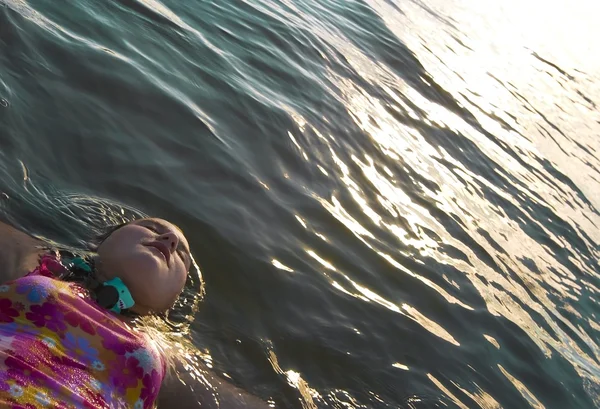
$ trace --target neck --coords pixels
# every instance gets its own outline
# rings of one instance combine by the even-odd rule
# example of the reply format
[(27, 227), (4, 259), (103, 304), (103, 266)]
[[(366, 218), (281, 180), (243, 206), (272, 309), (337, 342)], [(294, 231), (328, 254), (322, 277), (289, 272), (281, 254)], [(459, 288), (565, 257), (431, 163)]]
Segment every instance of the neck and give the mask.
[[(97, 254), (88, 263), (92, 269), (91, 276), (96, 283), (93, 287), (98, 288), (96, 285), (101, 286), (109, 281), (113, 281), (116, 278), (114, 274), (109, 274), (100, 258)], [(135, 302), (134, 305), (127, 310), (138, 315), (146, 315), (150, 313), (150, 309)], [(120, 314), (116, 314), (121, 320), (128, 322), (132, 320), (132, 318)], [(118, 280), (129, 293), (129, 290), (123, 282), (119, 278)], [(91, 287), (89, 290), (94, 291)]]
[[(95, 267), (95, 272), (97, 280), (102, 283), (114, 278), (113, 276), (107, 273), (103, 267), (102, 261), (100, 260), (99, 256), (94, 257)], [(148, 315), (152, 312), (150, 308), (136, 301), (135, 304), (128, 310), (134, 313), (140, 315)]]
[(111, 277), (107, 274), (106, 273), (103, 268), (103, 264), (98, 255), (93, 258), (95, 270), (94, 268), (94, 274), (97, 281), (102, 283), (103, 282), (110, 280)]

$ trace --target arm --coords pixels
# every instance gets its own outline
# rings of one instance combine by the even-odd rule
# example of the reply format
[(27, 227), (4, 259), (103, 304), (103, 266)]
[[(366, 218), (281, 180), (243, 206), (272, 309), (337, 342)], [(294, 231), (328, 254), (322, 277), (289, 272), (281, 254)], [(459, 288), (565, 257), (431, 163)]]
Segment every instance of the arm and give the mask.
[(40, 254), (45, 253), (40, 247), (45, 243), (22, 232), (7, 224), (0, 222), (0, 283), (12, 280), (22, 276), (34, 269), (38, 262)]
[(166, 375), (160, 390), (157, 402), (159, 409), (175, 407), (182, 409), (214, 408), (241, 409), (267, 409), (271, 408), (266, 402), (238, 388), (218, 377), (207, 368), (203, 367), (197, 370), (188, 368), (178, 359), (175, 365), (176, 370)]

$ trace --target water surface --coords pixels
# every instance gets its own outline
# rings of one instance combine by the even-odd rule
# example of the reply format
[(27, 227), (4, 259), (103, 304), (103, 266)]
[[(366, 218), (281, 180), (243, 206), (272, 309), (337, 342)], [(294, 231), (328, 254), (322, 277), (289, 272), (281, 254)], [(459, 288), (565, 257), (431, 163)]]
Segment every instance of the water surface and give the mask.
[(143, 213), (171, 219), (186, 231), (205, 280), (206, 295), (189, 334), (204, 361), (236, 385), (282, 408), (600, 408), (600, 264), (600, 141), (600, 57), (594, 40), (600, 36), (596, 18), (599, 6), (581, 0), (554, 4), (533, 0), (497, 3), (468, 0), (235, 0), (227, 1), (121, 0), (64, 2), (44, 0), (0, 0), (0, 182), (2, 215), (31, 233), (79, 246), (96, 225)]

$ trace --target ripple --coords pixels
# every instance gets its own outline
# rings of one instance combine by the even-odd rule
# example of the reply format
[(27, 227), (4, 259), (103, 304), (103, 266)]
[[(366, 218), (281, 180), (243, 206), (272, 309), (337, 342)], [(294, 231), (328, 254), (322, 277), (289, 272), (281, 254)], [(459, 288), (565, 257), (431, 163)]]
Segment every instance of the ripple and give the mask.
[[(35, 234), (78, 246), (97, 225), (151, 213), (167, 217), (183, 225), (206, 281), (206, 294), (185, 293), (185, 314), (196, 317), (192, 326), (181, 331), (196, 344), (189, 356), (206, 356), (211, 369), (277, 407), (428, 407), (598, 407), (597, 386), (600, 382), (599, 312), (600, 174), (598, 62), (588, 40), (596, 33), (591, 4), (547, 7), (538, 2), (490, 4), (425, 1), (288, 1), (176, 2), (168, 0), (118, 0), (101, 3), (80, 2), (67, 8), (51, 2), (0, 0), (0, 108), (0, 166), (3, 215)], [(219, 394), (198, 372), (194, 374), (212, 399)]]

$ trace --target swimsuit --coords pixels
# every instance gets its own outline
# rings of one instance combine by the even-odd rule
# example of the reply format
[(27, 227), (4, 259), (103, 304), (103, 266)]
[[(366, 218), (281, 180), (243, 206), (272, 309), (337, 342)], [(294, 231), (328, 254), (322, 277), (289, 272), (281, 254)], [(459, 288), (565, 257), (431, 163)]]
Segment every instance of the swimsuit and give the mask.
[(166, 371), (165, 360), (158, 347), (147, 335), (132, 328), (91, 299), (87, 291), (78, 284), (57, 280), (66, 270), (55, 255), (46, 255), (41, 257), (39, 266), (26, 276), (0, 286), (0, 408), (102, 408), (119, 409), (124, 408), (145, 409), (153, 406)]

